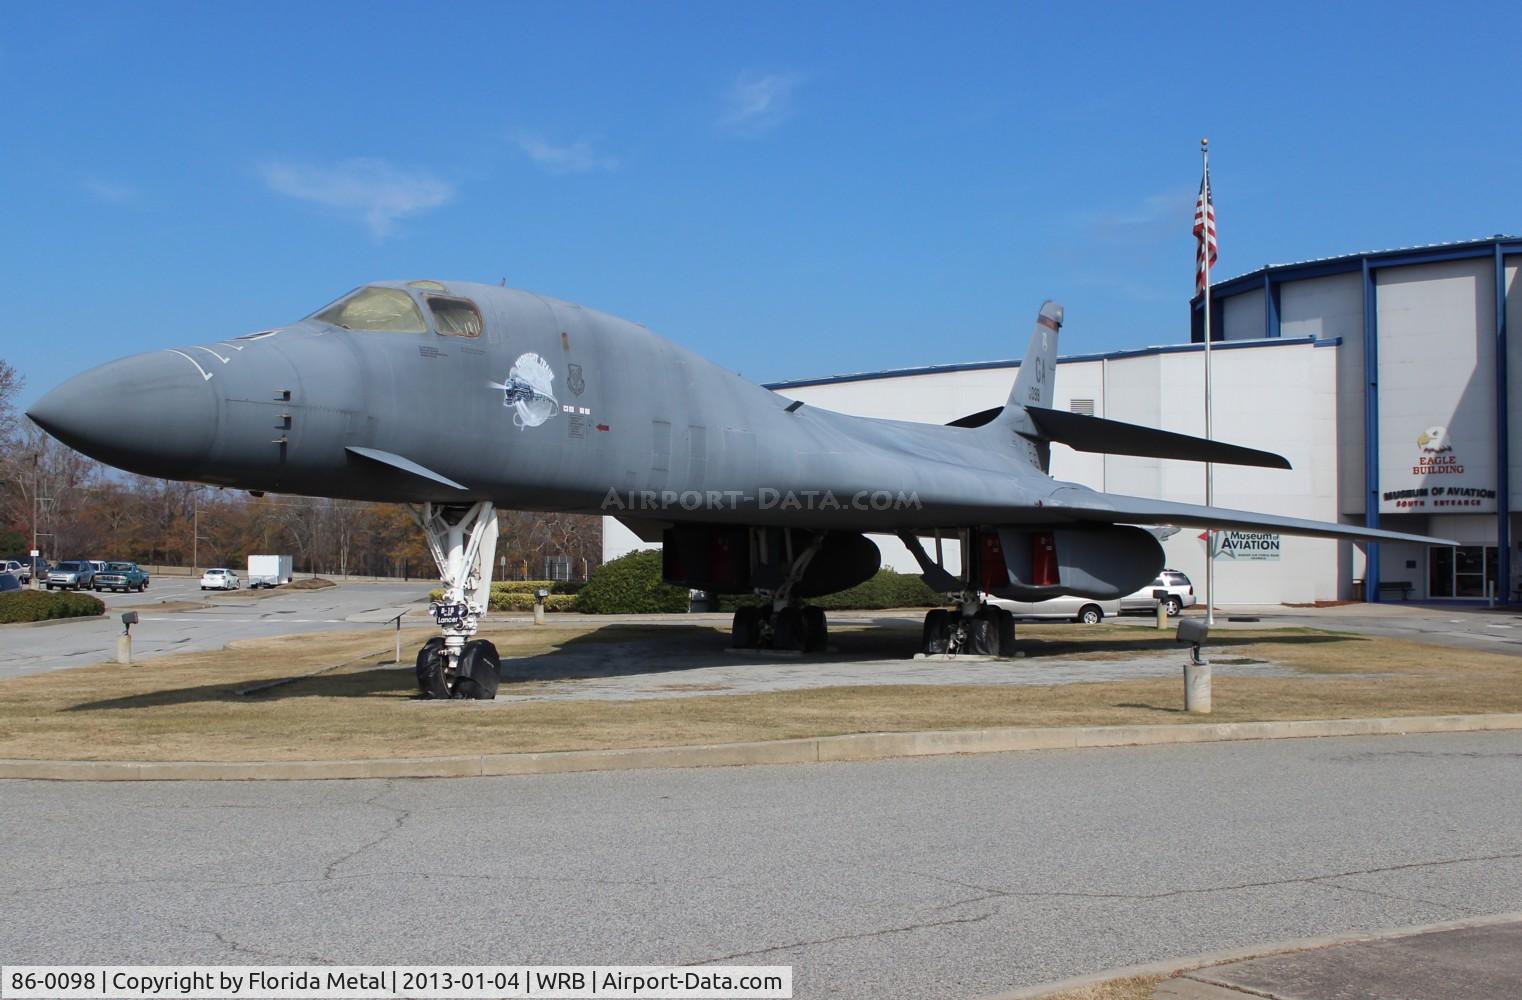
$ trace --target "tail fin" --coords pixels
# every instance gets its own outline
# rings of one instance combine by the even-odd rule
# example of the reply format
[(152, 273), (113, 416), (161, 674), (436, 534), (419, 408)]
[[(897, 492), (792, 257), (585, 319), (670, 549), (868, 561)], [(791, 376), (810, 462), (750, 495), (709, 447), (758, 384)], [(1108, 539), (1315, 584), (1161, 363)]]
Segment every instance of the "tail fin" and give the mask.
[(1277, 454), (1112, 420), (1053, 409), (1058, 332), (1063, 322), (1063, 307), (1049, 300), (1042, 304), (1034, 332), (1006, 405), (1001, 409), (981, 412), (952, 423), (956, 426), (990, 428), (986, 433), (998, 434), (1032, 465), (1049, 472), (1051, 441), (1057, 441), (1080, 451), (1284, 469), (1290, 468), (1289, 462)]
[(1049, 469), (1050, 445), (1039, 433), (1025, 410), (1027, 406), (1049, 408), (1054, 398), (1054, 389), (1058, 334), (1063, 321), (1063, 307), (1048, 299), (1041, 306), (1030, 341), (1006, 405), (989, 422), (994, 431), (1010, 443), (1029, 463), (1045, 472)]
[(1007, 403), (1007, 409), (1026, 406), (1051, 407), (1053, 403), (1058, 334), (1063, 321), (1064, 307), (1048, 299), (1040, 309), (1032, 336)]

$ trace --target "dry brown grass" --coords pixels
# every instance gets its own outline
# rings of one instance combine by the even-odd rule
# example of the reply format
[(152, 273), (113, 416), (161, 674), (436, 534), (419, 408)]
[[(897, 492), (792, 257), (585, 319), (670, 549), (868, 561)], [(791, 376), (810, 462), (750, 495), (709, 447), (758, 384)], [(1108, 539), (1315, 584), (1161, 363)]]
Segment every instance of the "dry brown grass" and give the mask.
[(1155, 993), (1155, 986), (1160, 981), (1159, 977), (1128, 977), (1076, 989), (1046, 995), (1042, 1000), (1153, 1000)]
[[(1181, 683), (1176, 677), (1058, 685), (909, 685), (835, 688), (635, 701), (558, 701), (417, 703), (411, 665), (390, 669), (392, 632), (325, 632), (241, 643), (225, 651), (164, 657), (130, 668), (104, 664), (0, 681), (0, 757), (56, 759), (205, 760), (272, 760), (419, 756), (714, 743), (864, 732), (1026, 726), (1188, 723), (1197, 719), (1181, 712)], [(1306, 630), (1224, 631), (1212, 639), (1211, 653), (1221, 659), (1263, 660), (1291, 667), (1294, 677), (1215, 677), (1213, 722), (1522, 711), (1522, 658)], [(722, 653), (723, 637), (715, 628), (598, 624), (593, 622), (485, 631), (507, 658), (550, 652), (555, 647), (656, 637)], [(1031, 664), (1046, 656), (1080, 660), (1181, 652), (1169, 634), (1142, 629), (1061, 626), (1026, 629), (1020, 642)], [(844, 656), (906, 655), (918, 626), (832, 632)], [(304, 674), (327, 667), (335, 669), (249, 697), (234, 693), (256, 682)], [(415, 649), (431, 632), (420, 628), (404, 632), (403, 651)], [(503, 684), (503, 694), (534, 693), (535, 685)]]

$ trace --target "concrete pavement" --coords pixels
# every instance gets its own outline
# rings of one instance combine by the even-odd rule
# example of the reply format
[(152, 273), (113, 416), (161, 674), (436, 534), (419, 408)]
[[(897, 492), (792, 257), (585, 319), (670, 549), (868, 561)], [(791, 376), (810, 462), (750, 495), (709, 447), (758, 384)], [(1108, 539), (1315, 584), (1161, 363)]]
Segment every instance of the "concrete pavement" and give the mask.
[(1441, 997), (1462, 997), (1468, 1000), (1513, 1000), (1522, 995), (1522, 921), (1515, 920), (1384, 937), (1206, 966), (1157, 984), (1156, 1000), (1245, 1000), (1269, 996), (1281, 1000), (1429, 1000)]
[[(1437, 645), (1522, 656), (1522, 614), (1516, 608), (1490, 608), (1467, 605), (1457, 606), (1423, 605), (1395, 602), (1376, 604), (1353, 604), (1324, 608), (1295, 608), (1282, 605), (1241, 605), (1220, 607), (1217, 612), (1217, 628), (1225, 632), (1235, 628), (1304, 627), (1403, 639)], [(1255, 617), (1257, 622), (1232, 623), (1232, 617)]]
[[(412, 603), (422, 609), (430, 587), (427, 583), (343, 583), (331, 588), (255, 596), (246, 590), (217, 595), (202, 594), (192, 581), (155, 579), (145, 594), (98, 596), (114, 598), (108, 616), (44, 628), (11, 627), (0, 630), (0, 678), (114, 660), (116, 639), (122, 628), (118, 616), (126, 606), (138, 611), (141, 621), (133, 629), (134, 657), (143, 658), (174, 652), (216, 650), (235, 640), (341, 628), (385, 627), (373, 621), (375, 611)], [(178, 599), (198, 601), (209, 598), (207, 607), (182, 610), (160, 610), (157, 604)]]
[(0, 924), (0, 953), (15, 963), (696, 963), (793, 964), (797, 996), (974, 997), (1096, 970), (1257, 943), (1522, 909), (1522, 732), (1441, 736), (1353, 738), (930, 758), (861, 763), (470, 779), (276, 783), (0, 783), (0, 888), (8, 918)]

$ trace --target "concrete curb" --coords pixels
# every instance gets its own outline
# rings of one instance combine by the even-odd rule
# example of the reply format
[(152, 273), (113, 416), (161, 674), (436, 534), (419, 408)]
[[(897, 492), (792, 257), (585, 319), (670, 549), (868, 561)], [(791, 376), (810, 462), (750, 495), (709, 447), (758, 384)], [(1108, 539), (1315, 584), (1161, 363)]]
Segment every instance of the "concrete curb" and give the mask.
[(495, 754), (364, 760), (223, 762), (205, 761), (72, 761), (0, 759), (0, 779), (81, 780), (292, 780), (501, 776), (615, 770), (859, 761), (905, 757), (1296, 738), (1522, 730), (1522, 714), (1499, 714), (1265, 722), (1094, 727), (1025, 728), (861, 734), (742, 743), (647, 748)]
[(98, 615), (75, 616), (31, 622), (19, 622), (0, 625), (0, 629), (7, 628), (31, 628), (46, 627), (84, 622), (99, 621), (110, 617), (109, 612)]
[(1461, 929), (1522, 921), (1522, 911), (1367, 932), (1322, 936), (1208, 952), (1185, 958), (1118, 968), (991, 995), (983, 1000), (1040, 1000), (1053, 994), (1095, 986), (1112, 980), (1136, 977), (1170, 977), (1216, 965), (1293, 952), (1315, 950), (1346, 944), (1395, 939), (1426, 933)]

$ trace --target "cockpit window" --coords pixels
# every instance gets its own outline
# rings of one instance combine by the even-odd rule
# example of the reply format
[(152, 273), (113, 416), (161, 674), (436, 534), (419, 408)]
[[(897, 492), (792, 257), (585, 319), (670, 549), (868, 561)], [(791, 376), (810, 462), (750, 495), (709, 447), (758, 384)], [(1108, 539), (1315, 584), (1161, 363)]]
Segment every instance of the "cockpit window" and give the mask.
[(436, 332), (442, 335), (475, 338), (481, 337), (482, 329), (482, 319), (475, 305), (469, 300), (436, 296), (428, 296), (427, 302), (434, 318)]
[(427, 328), (420, 310), (410, 296), (398, 288), (366, 287), (317, 314), (316, 319), (352, 330), (410, 333), (425, 333)]
[(408, 287), (431, 292), (447, 292), (446, 286), (440, 282), (428, 279), (408, 281)]

